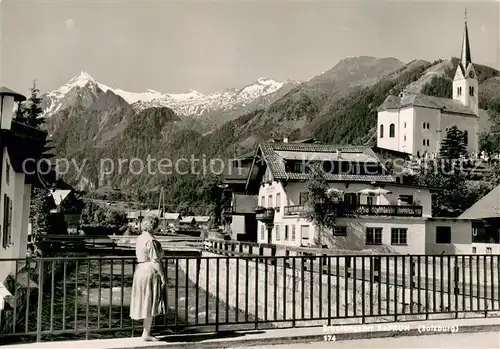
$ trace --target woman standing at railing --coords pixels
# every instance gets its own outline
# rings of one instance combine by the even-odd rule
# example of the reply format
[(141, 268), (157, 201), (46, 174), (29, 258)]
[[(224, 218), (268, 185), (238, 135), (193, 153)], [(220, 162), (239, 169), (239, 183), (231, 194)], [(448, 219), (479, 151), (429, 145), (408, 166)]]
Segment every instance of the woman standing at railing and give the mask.
[(162, 295), (166, 281), (165, 272), (163, 262), (163, 251), (161, 245), (154, 236), (154, 232), (158, 229), (159, 223), (159, 219), (155, 217), (145, 222), (142, 234), (136, 239), (136, 254), (138, 262), (138, 266), (135, 270), (131, 294), (130, 317), (134, 320), (143, 320), (143, 331), (142, 338), (146, 341), (156, 341), (157, 339), (151, 335), (151, 329), (153, 318), (160, 314), (160, 304), (163, 298)]

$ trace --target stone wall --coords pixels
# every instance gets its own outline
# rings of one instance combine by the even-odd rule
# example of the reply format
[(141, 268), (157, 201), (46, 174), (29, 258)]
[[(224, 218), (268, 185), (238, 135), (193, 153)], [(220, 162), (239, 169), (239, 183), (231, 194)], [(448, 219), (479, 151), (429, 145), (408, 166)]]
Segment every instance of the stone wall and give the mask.
[[(224, 257), (210, 253), (202, 253), (204, 258), (200, 260), (198, 285), (223, 302), (259, 318), (259, 321), (287, 321), (286, 326), (294, 319), (306, 320), (309, 325), (315, 324), (320, 325), (328, 322), (318, 318), (332, 318), (331, 323), (358, 323), (360, 315), (378, 317), (380, 321), (394, 321), (394, 313), (401, 314), (415, 312), (425, 312), (426, 304), (429, 311), (445, 311), (456, 308), (466, 310), (473, 309), (484, 310), (485, 305), (490, 309), (499, 307), (498, 301), (477, 302), (478, 298), (451, 294), (443, 292), (438, 288), (436, 292), (411, 289), (408, 282), (405, 288), (390, 283), (370, 283), (367, 272), (364, 282), (359, 272), (359, 278), (355, 281), (350, 277), (345, 277), (345, 271), (329, 276), (318, 272), (321, 259), (313, 260), (312, 265), (314, 272), (311, 272), (311, 262), (307, 259), (305, 271), (301, 266), (301, 259), (295, 259), (295, 268), (290, 264), (286, 267), (260, 263), (256, 264), (255, 259), (246, 258)], [(178, 266), (186, 273), (186, 264), (190, 262), (188, 276), (195, 283), (197, 273), (196, 260), (181, 259)], [(397, 316), (398, 321), (418, 319), (416, 315)], [(334, 274), (336, 270), (333, 257), (330, 262)], [(296, 321), (297, 325), (302, 322)], [(449, 315), (454, 317), (455, 313)]]

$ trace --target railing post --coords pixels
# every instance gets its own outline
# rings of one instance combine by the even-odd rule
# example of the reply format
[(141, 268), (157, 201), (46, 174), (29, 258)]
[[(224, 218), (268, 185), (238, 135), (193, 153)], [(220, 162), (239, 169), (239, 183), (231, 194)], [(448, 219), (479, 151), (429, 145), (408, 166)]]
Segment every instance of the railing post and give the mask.
[(375, 282), (380, 283), (380, 279), (381, 263), (381, 258), (378, 256), (374, 256), (376, 257), (372, 257), (373, 264), (371, 270), (372, 268), (372, 274), (373, 282)]
[(350, 277), (351, 275), (351, 257), (346, 257), (345, 260), (345, 271), (346, 277)]
[[(44, 262), (42, 258), (38, 258), (38, 291), (37, 314), (37, 326), (36, 341), (39, 342), (41, 341), (42, 323), (42, 316), (43, 298), (44, 272), (44, 268), (43, 264)], [(50, 315), (53, 316), (53, 314)]]
[(269, 264), (274, 265), (278, 266), (277, 265), (276, 252), (276, 246), (272, 246), (271, 249), (271, 256), (275, 258), (271, 258), (271, 263)]
[(417, 282), (415, 281), (416, 275), (416, 264), (417, 264), (413, 257), (411, 257), (410, 275), (410, 279), (413, 288), (418, 287), (416, 286)]

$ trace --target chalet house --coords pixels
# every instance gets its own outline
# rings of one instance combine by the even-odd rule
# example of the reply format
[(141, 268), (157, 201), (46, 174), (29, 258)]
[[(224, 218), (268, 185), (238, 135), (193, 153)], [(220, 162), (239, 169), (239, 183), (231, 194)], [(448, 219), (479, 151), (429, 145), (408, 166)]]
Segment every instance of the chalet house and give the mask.
[[(471, 239), (471, 220), (437, 218), (431, 217), (431, 195), (436, 189), (408, 185), (397, 182), (395, 177), (389, 173), (371, 148), (364, 146), (343, 146), (285, 142), (260, 143), (250, 172), (257, 170), (260, 182), (256, 212), (258, 222), (257, 241), (263, 243), (280, 244), (294, 246), (318, 246), (325, 245), (331, 248), (346, 250), (367, 250), (414, 254), (452, 250), (457, 253), (466, 253), (460, 245), (449, 247), (458, 240), (470, 247)], [(311, 164), (319, 164), (325, 172), (329, 188), (338, 192), (342, 198), (340, 203), (348, 210), (347, 214), (336, 219), (336, 228), (331, 231), (321, 231), (303, 215), (308, 210), (307, 199), (307, 183)]]
[(55, 224), (56, 230), (60, 230), (61, 234), (69, 233), (70, 234), (79, 234), (81, 215), (84, 205), (83, 201), (78, 198), (75, 189), (53, 189), (51, 193), (54, 205), (51, 211), (52, 216), (52, 220)]
[(182, 230), (187, 230), (196, 229), (196, 221), (194, 216), (184, 216), (186, 217), (182, 217), (179, 221), (179, 229)]
[(140, 223), (144, 217), (144, 212), (139, 210), (133, 210), (127, 212), (127, 218), (129, 226), (136, 228), (138, 228)]
[[(257, 224), (254, 209), (259, 188), (257, 177), (257, 168), (254, 173), (250, 173), (255, 155), (255, 150), (247, 153), (236, 156), (233, 162), (233, 166), (224, 169), (223, 180), (223, 184), (224, 188), (222, 196), (222, 223), (225, 233), (230, 236), (234, 240), (256, 242), (257, 228)], [(250, 185), (246, 184), (250, 176)]]
[(500, 254), (500, 184), (463, 213), (459, 218), (473, 221), (472, 222), (472, 244), (470, 247), (471, 251), (468, 253), (487, 254)]
[(210, 216), (194, 216), (195, 224), (199, 229), (203, 229), (205, 230), (209, 228), (209, 226), (211, 218)]
[[(36, 161), (40, 158), (43, 151), (47, 133), (17, 122), (13, 120), (14, 103), (24, 101), (25, 97), (5, 87), (0, 87), (0, 142), (1, 146), (0, 175), (1, 194), (0, 201), (0, 259), (25, 258), (27, 253), (28, 229), (31, 195), (31, 187), (38, 179), (36, 172)], [(3, 283), (9, 275), (16, 272), (16, 262), (0, 260), (0, 288), (4, 290)], [(3, 297), (0, 297), (0, 308), (3, 308)], [(0, 290), (0, 295), (7, 293)], [(17, 263), (18, 268), (22, 266)]]
[(173, 213), (165, 212), (163, 215), (162, 219), (165, 226), (169, 229), (175, 229), (178, 227), (179, 223), (181, 217), (179, 213)]

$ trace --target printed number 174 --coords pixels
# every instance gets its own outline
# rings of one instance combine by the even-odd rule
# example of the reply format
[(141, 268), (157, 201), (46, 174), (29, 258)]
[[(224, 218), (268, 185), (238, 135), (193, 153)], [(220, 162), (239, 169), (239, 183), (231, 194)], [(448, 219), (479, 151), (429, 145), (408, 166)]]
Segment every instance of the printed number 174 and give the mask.
[(336, 341), (336, 336), (334, 335), (324, 335), (323, 338), (324, 336), (324, 341)]

